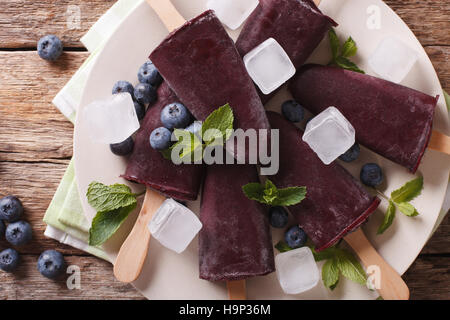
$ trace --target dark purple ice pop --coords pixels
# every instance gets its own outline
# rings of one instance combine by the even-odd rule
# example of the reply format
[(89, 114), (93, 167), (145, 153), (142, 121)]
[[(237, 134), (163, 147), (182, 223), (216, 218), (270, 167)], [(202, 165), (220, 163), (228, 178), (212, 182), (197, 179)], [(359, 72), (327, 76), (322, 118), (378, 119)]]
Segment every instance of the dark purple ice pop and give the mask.
[(350, 122), (356, 130), (356, 138), (358, 142), (375, 152), (405, 167), (414, 173), (417, 169), (431, 137), (434, 113), (438, 98), (382, 79), (338, 68), (315, 65), (308, 65), (299, 70), (290, 84), (289, 88), (293, 96), (306, 108), (316, 115), (330, 106), (335, 106)]

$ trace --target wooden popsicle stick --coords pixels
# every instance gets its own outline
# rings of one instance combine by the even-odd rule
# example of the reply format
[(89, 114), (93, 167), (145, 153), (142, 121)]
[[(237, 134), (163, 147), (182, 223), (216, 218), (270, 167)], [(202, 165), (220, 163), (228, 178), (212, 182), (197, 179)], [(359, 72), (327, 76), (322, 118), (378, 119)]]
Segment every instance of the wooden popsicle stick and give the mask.
[(246, 300), (246, 280), (239, 280), (235, 281), (227, 281), (227, 287), (229, 300)]
[(141, 272), (143, 266), (149, 249), (150, 233), (148, 229), (148, 225), (154, 214), (166, 199), (165, 197), (147, 187), (145, 198), (140, 213), (132, 230), (125, 241), (122, 245), (114, 264), (114, 275), (120, 282), (129, 283), (135, 281)]
[(378, 291), (384, 300), (408, 300), (410, 295), (408, 287), (401, 277), (378, 253), (373, 247), (360, 228), (354, 232), (347, 235), (344, 239), (356, 253), (366, 268), (371, 266), (375, 266), (379, 268), (380, 272), (379, 276), (381, 276), (380, 287)]
[(317, 7), (318, 6), (319, 6), (321, 2), (321, 0), (313, 0)]
[(169, 31), (171, 32), (183, 25), (186, 21), (179, 13), (173, 5), (170, 0), (146, 0), (148, 4), (149, 4), (159, 17)]
[(428, 148), (450, 155), (450, 137), (441, 133), (437, 131), (433, 131), (432, 134), (428, 147)]

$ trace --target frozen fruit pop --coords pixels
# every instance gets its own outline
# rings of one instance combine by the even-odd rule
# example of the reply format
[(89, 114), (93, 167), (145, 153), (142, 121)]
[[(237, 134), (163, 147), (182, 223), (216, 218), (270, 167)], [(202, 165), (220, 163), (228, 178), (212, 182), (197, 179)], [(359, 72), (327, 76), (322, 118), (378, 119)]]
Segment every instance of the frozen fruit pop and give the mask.
[(170, 160), (165, 159), (160, 152), (152, 148), (149, 141), (150, 133), (157, 128), (163, 126), (160, 119), (160, 115), (161, 111), (167, 104), (180, 101), (177, 97), (171, 90), (166, 83), (162, 83), (158, 90), (158, 100), (155, 105), (150, 107), (136, 136), (134, 150), (130, 157), (126, 171), (123, 177), (129, 180), (144, 184), (153, 189), (161, 192), (166, 195), (177, 199), (186, 200), (196, 200), (202, 178), (203, 166), (190, 164), (177, 165), (173, 164)]
[(269, 121), (273, 129), (279, 129), (280, 139), (280, 169), (278, 173), (270, 178), (279, 188), (298, 186), (307, 186), (307, 197), (299, 204), (288, 208), (296, 220), (314, 243), (317, 251), (330, 247), (349, 232), (359, 227), (378, 206), (380, 202), (378, 198), (370, 195), (359, 182), (337, 163), (333, 163), (329, 165), (324, 165), (314, 152), (302, 139), (303, 132), (280, 115), (273, 112), (268, 112)]
[(250, 129), (269, 129), (269, 124), (263, 106), (253, 83), (246, 70), (242, 59), (237, 51), (234, 43), (227, 33), (214, 13), (210, 10), (203, 13), (172, 33), (151, 53), (150, 58), (170, 87), (198, 120), (204, 121), (214, 110), (228, 103), (233, 110), (235, 120), (233, 128)]
[(367, 75), (334, 67), (328, 67), (317, 65), (308, 65), (299, 70), (290, 84), (289, 88), (293, 96), (306, 108), (316, 114), (331, 106), (335, 106), (350, 122), (356, 130), (356, 140), (363, 145), (375, 152), (407, 168), (412, 172), (416, 171), (430, 139), (435, 108), (438, 99), (420, 92), (388, 81)]
[[(244, 26), (236, 43), (238, 50), (242, 57), (269, 38), (274, 38), (283, 48), (290, 58), (296, 69), (300, 68), (318, 45), (332, 26), (337, 26), (337, 23), (320, 11), (312, 0), (261, 0), (258, 6), (248, 19)], [(261, 92), (259, 92), (263, 103), (266, 103), (274, 94), (265, 95)]]
[(251, 165), (214, 165), (207, 168), (203, 189), (200, 218), (204, 226), (199, 234), (199, 256), (200, 278), (212, 281), (233, 281), (245, 279), (249, 277), (265, 275), (274, 271), (274, 257), (270, 231), (266, 210), (263, 205), (246, 197), (241, 189), (243, 185), (253, 182), (258, 182), (258, 177), (256, 167)]

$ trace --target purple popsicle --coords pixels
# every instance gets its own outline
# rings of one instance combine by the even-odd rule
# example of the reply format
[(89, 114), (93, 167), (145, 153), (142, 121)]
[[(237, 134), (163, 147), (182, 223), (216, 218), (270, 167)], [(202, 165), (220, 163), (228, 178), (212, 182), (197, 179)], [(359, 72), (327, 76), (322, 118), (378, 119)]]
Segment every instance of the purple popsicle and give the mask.
[(261, 101), (232, 40), (228, 35), (213, 11), (206, 11), (169, 35), (149, 56), (171, 88), (182, 101), (186, 104), (193, 115), (199, 120), (203, 121), (216, 109), (228, 103), (233, 110), (235, 120), (234, 129), (269, 129), (268, 121)]
[(157, 128), (163, 126), (160, 120), (160, 114), (162, 109), (168, 104), (180, 101), (164, 81), (158, 89), (158, 100), (155, 105), (151, 106), (148, 111), (136, 136), (134, 150), (130, 157), (126, 171), (123, 177), (128, 180), (134, 181), (148, 186), (155, 190), (159, 191), (168, 196), (182, 200), (196, 200), (202, 178), (203, 166), (199, 165), (190, 164), (174, 165), (171, 160), (164, 159), (160, 152), (152, 148), (149, 141), (150, 133)]
[(212, 281), (229, 281), (242, 280), (249, 277), (264, 275), (275, 271), (273, 249), (266, 208), (257, 202), (249, 199), (243, 194), (242, 185), (253, 182), (259, 182), (256, 167), (249, 165), (214, 165), (208, 167), (204, 183), (200, 218), (204, 226), (199, 235), (199, 256), (200, 278)]
[(430, 139), (435, 108), (438, 99), (415, 90), (378, 78), (338, 68), (315, 65), (308, 65), (299, 70), (290, 84), (289, 89), (296, 100), (313, 113), (318, 114), (330, 106), (335, 106), (350, 122), (356, 130), (356, 138), (358, 142), (375, 152), (405, 167), (414, 173), (417, 169)]
[(351, 231), (359, 227), (378, 206), (380, 202), (378, 198), (370, 195), (359, 182), (337, 163), (333, 163), (329, 165), (324, 165), (314, 152), (302, 139), (303, 132), (280, 115), (273, 112), (268, 112), (268, 116), (272, 129), (280, 129), (280, 169), (278, 173), (270, 178), (278, 187), (282, 188), (296, 186), (307, 186), (307, 197), (299, 204), (288, 208), (296, 220), (314, 243), (318, 251), (328, 248)]
[[(248, 19), (244, 26), (236, 43), (238, 50), (242, 57), (263, 42), (269, 38), (274, 38), (284, 49), (297, 69), (301, 67), (322, 40), (330, 28), (338, 25), (332, 19), (322, 13), (317, 7), (312, 0), (261, 0), (258, 6)], [(265, 95), (259, 91), (262, 102), (266, 103), (274, 94)]]

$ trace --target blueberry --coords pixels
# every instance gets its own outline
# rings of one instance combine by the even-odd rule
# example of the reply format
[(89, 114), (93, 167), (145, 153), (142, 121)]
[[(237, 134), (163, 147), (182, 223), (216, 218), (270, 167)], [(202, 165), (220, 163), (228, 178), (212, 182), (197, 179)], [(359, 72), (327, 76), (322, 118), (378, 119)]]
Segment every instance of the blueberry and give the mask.
[(133, 99), (134, 97), (134, 89), (133, 85), (129, 82), (128, 81), (120, 80), (114, 84), (112, 91), (112, 94), (124, 93), (128, 92), (131, 96)]
[(140, 103), (136, 101), (134, 101), (134, 105), (136, 113), (137, 114), (138, 120), (142, 120), (145, 116), (146, 112), (145, 106)]
[(5, 228), (6, 228), (4, 223), (3, 220), (0, 220), (0, 240), (5, 234)]
[(362, 167), (360, 174), (360, 178), (363, 184), (370, 187), (375, 187), (379, 185), (383, 182), (383, 174), (382, 170), (379, 165), (378, 165), (374, 163), (368, 163)]
[(147, 83), (155, 87), (159, 86), (163, 80), (159, 72), (152, 62), (150, 61), (146, 61), (140, 68), (138, 72), (138, 78), (140, 83)]
[(305, 245), (307, 238), (307, 236), (305, 232), (298, 226), (294, 226), (292, 227), (286, 231), (285, 236), (285, 240), (289, 247), (293, 248), (293, 249), (301, 247)]
[(302, 106), (294, 100), (290, 100), (285, 102), (282, 105), (282, 113), (286, 119), (292, 122), (300, 122), (303, 120), (304, 116), (304, 110)]
[(24, 210), (21, 201), (17, 198), (13, 196), (7, 196), (1, 199), (0, 200), (0, 220), (4, 220), (9, 222), (13, 222), (19, 220), (22, 215)]
[(202, 127), (202, 122), (200, 121), (194, 121), (194, 122), (189, 125), (189, 126), (185, 128), (185, 130), (195, 134), (196, 133), (200, 131)]
[(355, 143), (349, 150), (339, 157), (339, 159), (345, 162), (349, 163), (356, 160), (359, 156), (360, 152), (360, 147), (358, 143)]
[(269, 211), (269, 220), (272, 227), (277, 228), (283, 228), (287, 225), (288, 221), (288, 212), (282, 207), (271, 207)]
[(15, 246), (21, 246), (26, 244), (31, 240), (32, 236), (32, 229), (29, 223), (24, 221), (16, 221), (18, 222), (11, 223), (7, 226), (6, 231), (6, 240), (11, 244)]
[(134, 90), (134, 96), (137, 101), (142, 104), (150, 104), (154, 103), (157, 99), (157, 93), (155, 88), (149, 84), (145, 83), (141, 83), (137, 85), (136, 86)]
[(150, 144), (153, 149), (162, 151), (168, 149), (171, 145), (171, 135), (172, 135), (171, 131), (164, 127), (160, 127), (153, 130), (150, 136)]
[(114, 144), (110, 144), (110, 149), (112, 153), (118, 156), (125, 156), (130, 154), (133, 150), (134, 146), (134, 142), (132, 138), (133, 137), (130, 137), (124, 141), (120, 143)]
[(177, 128), (186, 128), (190, 124), (191, 120), (191, 115), (187, 108), (181, 103), (175, 102), (165, 106), (161, 112), (161, 121), (166, 128), (170, 130)]
[(58, 59), (62, 53), (63, 50), (63, 46), (61, 41), (57, 36), (53, 35), (46, 35), (39, 40), (37, 45), (37, 49), (39, 56), (43, 59), (51, 61), (54, 61)]
[(56, 279), (60, 275), (65, 272), (66, 263), (65, 263), (63, 255), (59, 252), (54, 250), (45, 250), (40, 256), (38, 260), (37, 267), (38, 271), (44, 276), (50, 279)]
[(19, 253), (15, 250), (10, 248), (7, 249), (0, 252), (0, 269), (6, 272), (10, 272), (14, 271), (17, 267), (19, 263), (20, 259)]

